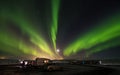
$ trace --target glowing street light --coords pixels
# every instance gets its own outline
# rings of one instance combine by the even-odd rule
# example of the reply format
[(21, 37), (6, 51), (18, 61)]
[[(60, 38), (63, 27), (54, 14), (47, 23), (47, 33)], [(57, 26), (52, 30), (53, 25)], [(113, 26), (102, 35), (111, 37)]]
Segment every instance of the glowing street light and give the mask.
[(59, 49), (55, 50), (59, 53), (61, 51)]

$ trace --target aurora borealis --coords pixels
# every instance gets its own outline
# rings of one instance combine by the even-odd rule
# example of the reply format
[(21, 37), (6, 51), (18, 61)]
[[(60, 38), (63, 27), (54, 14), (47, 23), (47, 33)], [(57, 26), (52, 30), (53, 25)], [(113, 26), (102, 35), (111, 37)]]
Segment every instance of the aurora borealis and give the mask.
[(58, 18), (59, 10), (60, 0), (52, 0), (52, 13), (53, 17), (52, 15), (53, 21), (51, 27), (51, 36), (52, 38), (51, 37), (53, 44), (55, 51), (56, 49), (56, 39), (58, 28)]
[[(84, 57), (88, 58), (92, 56), (96, 55), (105, 51), (111, 52), (115, 50), (110, 50), (111, 48), (115, 48), (120, 46), (120, 12), (119, 7), (120, 9), (120, 3), (115, 0), (110, 1), (110, 2), (98, 0), (99, 1), (91, 0), (93, 1), (85, 0), (86, 1), (80, 0), (73, 1), (71, 0), (19, 0), (1, 0), (0, 3), (0, 57), (5, 57), (9, 56), (16, 57), (29, 57), (27, 58), (43, 57), (52, 59), (71, 58), (76, 58), (72, 55), (82, 57), (81, 54), (84, 51), (85, 51), (85, 54), (82, 54)], [(117, 48), (118, 54), (120, 48)], [(57, 49), (60, 49), (58, 53)], [(104, 57), (107, 55), (103, 55)], [(115, 57), (113, 56), (111, 55), (111, 57)]]
[[(88, 50), (90, 49), (93, 51), (90, 51), (90, 53), (99, 52), (100, 51), (104, 50), (104, 47), (105, 49), (107, 45), (108, 48), (113, 46), (111, 45), (113, 44), (120, 45), (119, 40), (118, 42), (114, 42), (113, 40), (112, 44), (106, 42), (114, 38), (119, 37), (120, 37), (120, 24), (119, 26), (120, 22), (119, 24), (120, 21), (115, 19), (120, 19), (119, 15), (115, 16), (117, 17), (112, 18), (112, 20), (108, 20), (108, 22), (106, 22), (100, 25), (100, 27), (96, 27), (96, 28), (91, 30), (90, 32), (86, 33), (88, 35), (83, 35), (83, 37), (79, 37), (78, 39), (65, 49), (64, 54), (66, 55), (70, 55), (72, 53), (77, 53), (77, 52), (85, 49)], [(103, 46), (99, 47), (96, 46), (96, 45), (101, 44), (101, 43), (105, 43)], [(94, 47), (95, 45), (96, 47), (95, 49), (91, 49), (93, 47)], [(99, 48), (99, 50), (98, 52), (98, 48)], [(87, 52), (89, 53), (89, 51)]]
[[(58, 56), (55, 56), (55, 53), (51, 51), (50, 47), (49, 46), (45, 40), (42, 36), (38, 29), (36, 27), (32, 27), (35, 25), (33, 25), (34, 23), (29, 21), (27, 17), (25, 16), (28, 14), (25, 14), (29, 11), (26, 12), (22, 9), (18, 10), (18, 8), (14, 8), (15, 11), (14, 12), (9, 10), (10, 8), (9, 9), (5, 9), (5, 11), (3, 7), (1, 14), (1, 17), (4, 18), (5, 23), (2, 23), (4, 27), (5, 25), (6, 27), (10, 25), (4, 24), (7, 22), (7, 18), (8, 19), (14, 23), (15, 23), (14, 25), (20, 28), (21, 33), (23, 36), (23, 37), (20, 38), (24, 38), (24, 36), (25, 35), (29, 36), (29, 38), (27, 39), (32, 45), (33, 43), (33, 47), (35, 46), (35, 48), (30, 48), (32, 47), (30, 46), (25, 46), (28, 44), (24, 44), (26, 43), (21, 39), (15, 38), (17, 37), (11, 34), (10, 36), (8, 35), (9, 31), (5, 33), (1, 33), (1, 40), (4, 40), (0, 42), (2, 42), (6, 44), (11, 47), (18, 49), (22, 50), (20, 51), (26, 54), (30, 54), (38, 57), (40, 56), (41, 57), (47, 57), (47, 56), (52, 58), (56, 58)], [(13, 6), (11, 6), (11, 8), (12, 10)], [(4, 39), (5, 36), (5, 41)], [(12, 42), (13, 40), (13, 44)], [(15, 44), (14, 42), (15, 40)], [(7, 50), (9, 50), (8, 48)], [(53, 35), (54, 37), (54, 34)], [(13, 52), (14, 54), (14, 51)]]

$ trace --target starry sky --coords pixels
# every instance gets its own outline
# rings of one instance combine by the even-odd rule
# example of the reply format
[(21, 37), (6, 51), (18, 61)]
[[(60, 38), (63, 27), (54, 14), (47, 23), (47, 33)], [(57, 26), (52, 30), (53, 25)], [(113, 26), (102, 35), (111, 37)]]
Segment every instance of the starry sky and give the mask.
[(37, 57), (41, 57), (53, 59), (85, 59), (120, 59), (120, 1), (116, 0), (63, 0), (0, 0), (0, 58), (28, 58), (32, 59)]

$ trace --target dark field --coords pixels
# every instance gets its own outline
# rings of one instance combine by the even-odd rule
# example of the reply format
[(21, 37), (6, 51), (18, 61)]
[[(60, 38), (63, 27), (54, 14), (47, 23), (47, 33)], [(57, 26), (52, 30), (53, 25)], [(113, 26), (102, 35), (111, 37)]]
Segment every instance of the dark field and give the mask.
[(52, 71), (52, 72), (40, 70), (39, 69), (29, 68), (24, 69), (19, 66), (0, 66), (0, 75), (120, 75), (120, 66), (112, 66), (114, 65), (110, 66), (111, 65), (107, 66), (109, 65), (105, 66), (99, 65), (98, 66), (94, 65), (95, 66), (91, 65), (76, 65), (62, 64), (61, 66), (65, 67), (64, 68), (63, 70), (59, 71)]

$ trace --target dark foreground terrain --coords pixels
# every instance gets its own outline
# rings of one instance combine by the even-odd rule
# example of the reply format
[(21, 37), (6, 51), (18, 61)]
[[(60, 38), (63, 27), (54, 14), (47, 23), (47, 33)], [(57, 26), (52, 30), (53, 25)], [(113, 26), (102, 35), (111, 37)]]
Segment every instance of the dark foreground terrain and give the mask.
[(48, 71), (44, 71), (37, 69), (30, 68), (24, 69), (19, 66), (0, 66), (0, 75), (120, 75), (120, 66), (116, 65), (118, 66), (112, 65), (113, 66), (109, 65), (104, 66), (102, 65), (76, 65), (62, 64), (61, 66), (65, 67), (64, 68), (63, 70), (59, 71), (54, 71), (50, 72)]

